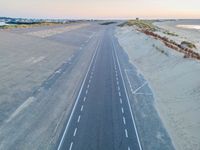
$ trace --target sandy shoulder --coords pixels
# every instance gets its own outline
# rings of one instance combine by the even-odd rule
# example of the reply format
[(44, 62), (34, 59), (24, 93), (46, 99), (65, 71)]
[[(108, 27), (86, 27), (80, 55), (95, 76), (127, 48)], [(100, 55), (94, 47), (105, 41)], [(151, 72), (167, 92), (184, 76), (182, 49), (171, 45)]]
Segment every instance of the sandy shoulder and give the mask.
[[(200, 113), (200, 100), (199, 102), (200, 94), (200, 80), (199, 76), (200, 72), (200, 63), (193, 60), (183, 58), (183, 55), (173, 50), (168, 48), (162, 43), (154, 39), (136, 31), (129, 27), (125, 27), (121, 28), (117, 28), (116, 35), (121, 45), (129, 56), (130, 60), (141, 72), (148, 81), (154, 93), (154, 96), (156, 101), (155, 106), (177, 150), (200, 150), (200, 118), (198, 117)], [(164, 50), (165, 53), (163, 53), (159, 50)]]

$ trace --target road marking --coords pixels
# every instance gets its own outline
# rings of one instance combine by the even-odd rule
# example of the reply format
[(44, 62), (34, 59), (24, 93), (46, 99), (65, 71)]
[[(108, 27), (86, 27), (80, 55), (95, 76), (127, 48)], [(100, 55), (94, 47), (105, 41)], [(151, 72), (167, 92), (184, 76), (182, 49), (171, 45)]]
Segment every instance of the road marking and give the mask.
[(125, 130), (125, 135), (127, 139), (128, 137), (128, 132), (126, 128)]
[(130, 150), (130, 147), (128, 147), (128, 150)]
[(88, 91), (87, 89), (86, 92), (86, 96), (88, 92)]
[(133, 95), (134, 94), (147, 84), (147, 81), (145, 81), (142, 85), (133, 91)]
[(118, 78), (116, 78), (116, 81), (118, 81)]
[(75, 128), (73, 135), (74, 136), (76, 136), (77, 128)]
[(120, 87), (118, 85), (118, 91), (120, 91)]
[(91, 74), (90, 78), (91, 80), (93, 76)]
[(120, 97), (120, 102), (122, 105), (122, 99)]
[(81, 111), (83, 111), (83, 106), (84, 108), (83, 104), (81, 107)]
[(119, 85), (119, 82), (117, 80), (117, 85)]
[(71, 142), (69, 150), (72, 150), (73, 144), (73, 142)]
[(124, 114), (124, 110), (123, 107), (121, 108), (122, 114)]
[(135, 93), (135, 95), (142, 95), (153, 96), (153, 94), (151, 93)]
[(91, 81), (91, 79), (89, 79), (89, 84)]
[[(74, 105), (71, 113), (66, 126), (63, 134), (59, 144), (57, 150), (60, 150), (63, 142), (64, 140), (64, 138), (66, 134), (69, 127), (69, 125), (72, 119), (72, 117), (75, 111), (75, 109), (79, 100), (81, 94), (87, 78), (90, 70), (91, 70), (91, 67), (95, 60), (95, 56), (98, 55), (98, 51), (100, 43), (100, 41), (98, 41), (98, 43), (94, 53), (91, 60), (85, 76), (80, 89)], [(73, 143), (72, 144), (73, 146)]]
[(125, 70), (125, 74), (127, 78), (128, 82), (129, 85), (132, 93), (133, 93), (133, 89), (129, 78), (127, 72), (127, 70)]
[[(114, 51), (114, 52), (116, 59), (120, 74), (122, 81), (123, 86), (125, 91), (125, 93), (127, 100), (129, 108), (129, 112), (130, 110), (132, 120), (134, 127), (137, 139), (139, 147), (140, 150), (142, 150), (142, 148), (138, 133), (134, 117), (133, 118), (133, 113), (131, 107), (130, 102), (127, 91), (125, 84), (125, 83), (122, 73), (121, 67), (119, 63), (118, 55), (117, 55), (115, 46), (113, 42), (113, 41), (112, 39), (112, 44)], [(116, 60), (114, 58), (114, 54), (113, 56), (113, 60)]]
[(87, 89), (90, 87), (90, 84), (88, 84)]
[(123, 118), (123, 122), (125, 126), (126, 125), (126, 121), (124, 116)]
[(121, 92), (118, 92), (119, 96), (121, 96)]
[(81, 116), (79, 114), (77, 121), (79, 124), (81, 117)]
[(85, 96), (83, 100), (85, 103), (86, 98)]

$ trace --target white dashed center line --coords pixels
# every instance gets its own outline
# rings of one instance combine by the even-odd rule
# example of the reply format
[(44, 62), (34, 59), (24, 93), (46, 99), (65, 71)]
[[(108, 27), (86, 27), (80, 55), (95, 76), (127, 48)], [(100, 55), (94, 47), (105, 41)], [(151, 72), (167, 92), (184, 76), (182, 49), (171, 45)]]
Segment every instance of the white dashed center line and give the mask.
[(90, 78), (91, 80), (93, 76), (91, 74)]
[(121, 92), (118, 92), (119, 96), (121, 96)]
[(85, 96), (83, 100), (85, 103), (86, 98)]
[(79, 124), (81, 117), (81, 116), (79, 114), (77, 121)]
[(122, 99), (120, 97), (120, 102), (122, 105)]
[(126, 121), (124, 116), (123, 118), (123, 122), (125, 126), (126, 125)]
[(124, 114), (124, 110), (123, 107), (121, 108), (122, 114)]
[(73, 144), (73, 142), (71, 142), (69, 150), (72, 150)]
[(86, 96), (88, 92), (88, 91), (87, 89), (86, 92)]
[(120, 87), (118, 85), (118, 91), (120, 91)]
[(128, 132), (126, 128), (125, 130), (125, 135), (127, 139), (128, 137)]
[(76, 136), (77, 128), (75, 128), (73, 135), (74, 136)]
[(83, 111), (83, 106), (84, 108), (83, 104), (81, 107), (81, 111)]

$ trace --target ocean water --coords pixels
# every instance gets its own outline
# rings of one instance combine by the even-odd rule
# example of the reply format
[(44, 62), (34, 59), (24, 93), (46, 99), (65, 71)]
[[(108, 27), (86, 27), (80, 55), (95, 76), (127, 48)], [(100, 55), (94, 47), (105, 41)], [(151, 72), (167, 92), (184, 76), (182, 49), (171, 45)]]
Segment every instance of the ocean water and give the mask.
[(175, 26), (179, 28), (191, 29), (195, 29), (200, 30), (200, 25), (191, 25), (193, 24), (189, 25), (182, 25), (180, 24)]
[(194, 20), (196, 19), (191, 19), (193, 20), (180, 20), (176, 22), (176, 26), (177, 28), (192, 29), (200, 30), (200, 20), (198, 19)]
[(0, 26), (7, 25), (5, 22), (0, 22)]

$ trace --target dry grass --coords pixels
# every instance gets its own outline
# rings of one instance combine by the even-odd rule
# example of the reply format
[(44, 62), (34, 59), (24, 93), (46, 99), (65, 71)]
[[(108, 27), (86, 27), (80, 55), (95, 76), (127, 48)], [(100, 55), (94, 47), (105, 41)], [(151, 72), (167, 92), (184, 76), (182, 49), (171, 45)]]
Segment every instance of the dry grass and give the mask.
[(196, 45), (190, 42), (186, 41), (182, 41), (181, 44), (182, 45), (186, 45), (187, 47), (192, 49), (193, 48), (194, 48), (196, 49)]
[(136, 26), (142, 30), (156, 31), (158, 28), (154, 25), (153, 24), (154, 21), (152, 20), (130, 20), (120, 25), (122, 26), (126, 25), (131, 26)]
[(64, 23), (52, 22), (39, 22), (37, 23), (29, 23), (25, 24), (27, 23), (23, 24), (16, 24), (6, 25), (0, 26), (0, 29), (6, 29), (21, 28), (30, 28), (35, 27), (46, 26), (59, 25), (60, 23), (60, 25)]

